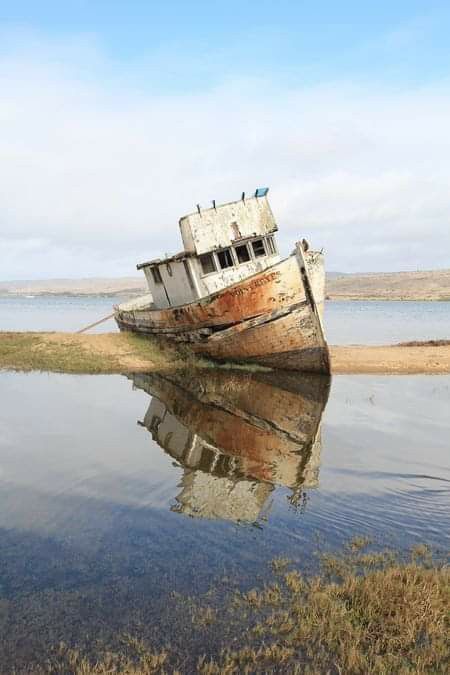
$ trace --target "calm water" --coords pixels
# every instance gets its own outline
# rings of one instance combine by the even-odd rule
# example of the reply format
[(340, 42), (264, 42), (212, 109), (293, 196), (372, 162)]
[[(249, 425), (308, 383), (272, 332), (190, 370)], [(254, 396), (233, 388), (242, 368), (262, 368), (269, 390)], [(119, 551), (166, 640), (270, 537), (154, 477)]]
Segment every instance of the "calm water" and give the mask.
[[(317, 547), (334, 549), (354, 535), (367, 534), (378, 544), (405, 548), (424, 541), (443, 551), (450, 544), (450, 415), (450, 377), (337, 377), (330, 386), (323, 378), (283, 377), (282, 382), (269, 376), (222, 371), (128, 377), (0, 373), (0, 630), (0, 662), (8, 673), (12, 664), (44, 660), (50, 646), (62, 641), (89, 647), (98, 637), (108, 642), (119, 632), (139, 632), (143, 626), (156, 645), (181, 640), (174, 614), (174, 592), (198, 596), (213, 584), (247, 586), (265, 577), (269, 561), (278, 555), (289, 556), (306, 568), (315, 569)], [(206, 648), (191, 633), (188, 644), (194, 651)]]
[[(326, 302), (325, 326), (329, 342), (333, 344), (383, 344), (412, 340), (450, 339), (450, 302), (366, 302), (353, 301), (349, 302)], [(0, 330), (71, 331), (77, 330), (111, 313), (113, 305), (118, 299), (95, 297), (71, 297), (67, 296), (47, 297), (0, 298)], [(117, 330), (115, 322), (111, 319), (92, 330), (99, 332)]]
[[(4, 296), (0, 296), (0, 331), (76, 331), (112, 313), (114, 304), (121, 300), (97, 296), (84, 297), (80, 296), (62, 296), (37, 296), (9, 298)], [(108, 332), (117, 330), (116, 322), (112, 319), (91, 330), (94, 332)]]
[(450, 339), (450, 302), (382, 301), (340, 301), (326, 303), (325, 318), (325, 325), (328, 339), (331, 344), (387, 344), (415, 340)]

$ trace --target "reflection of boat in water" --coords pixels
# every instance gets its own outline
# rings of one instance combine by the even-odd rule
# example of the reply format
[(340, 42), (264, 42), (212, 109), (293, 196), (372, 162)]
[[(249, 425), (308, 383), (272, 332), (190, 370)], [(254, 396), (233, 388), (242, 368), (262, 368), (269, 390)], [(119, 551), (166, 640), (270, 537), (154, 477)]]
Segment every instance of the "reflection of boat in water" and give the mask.
[(325, 376), (267, 372), (249, 373), (233, 370), (206, 370), (185, 372), (179, 371), (161, 374), (137, 374), (133, 376), (134, 385), (150, 394), (152, 399), (142, 424), (150, 431), (154, 440), (185, 469), (174, 510), (193, 516), (253, 522), (257, 519), (275, 485), (290, 487), (292, 503), (297, 502), (303, 488), (317, 486), (320, 460), (320, 421), (328, 396), (329, 378)]

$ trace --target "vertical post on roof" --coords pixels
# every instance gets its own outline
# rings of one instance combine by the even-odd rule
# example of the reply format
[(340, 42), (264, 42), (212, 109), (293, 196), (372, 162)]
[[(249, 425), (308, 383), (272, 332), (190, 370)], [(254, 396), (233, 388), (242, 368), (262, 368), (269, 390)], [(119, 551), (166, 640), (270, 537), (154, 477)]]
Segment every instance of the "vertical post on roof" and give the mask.
[(213, 207), (216, 211), (216, 201), (214, 200), (212, 200)]
[(197, 204), (197, 209), (200, 216), (201, 216), (201, 209), (199, 204)]
[(244, 203), (245, 201), (245, 192), (242, 192), (242, 194), (241, 198)]

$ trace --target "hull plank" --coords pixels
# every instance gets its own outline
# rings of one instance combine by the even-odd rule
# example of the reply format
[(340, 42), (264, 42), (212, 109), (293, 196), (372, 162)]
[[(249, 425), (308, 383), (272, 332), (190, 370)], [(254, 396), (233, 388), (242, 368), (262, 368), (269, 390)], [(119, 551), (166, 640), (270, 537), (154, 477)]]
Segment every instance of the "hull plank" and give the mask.
[(321, 335), (319, 323), (307, 304), (302, 305), (276, 318), (264, 317), (258, 321), (240, 324), (221, 333), (217, 333), (205, 342), (193, 345), (193, 350), (219, 360), (226, 360), (252, 362), (271, 367), (318, 372), (328, 372), (329, 368), (327, 347)]

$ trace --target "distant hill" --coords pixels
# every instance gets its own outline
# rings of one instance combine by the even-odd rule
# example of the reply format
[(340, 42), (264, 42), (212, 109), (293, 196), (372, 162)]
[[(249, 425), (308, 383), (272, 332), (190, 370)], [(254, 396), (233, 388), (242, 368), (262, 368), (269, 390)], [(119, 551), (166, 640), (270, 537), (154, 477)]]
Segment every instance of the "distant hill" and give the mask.
[[(331, 272), (327, 275), (326, 293), (329, 300), (450, 300), (450, 269), (430, 271), (382, 273), (350, 274)], [(115, 297), (134, 297), (148, 292), (144, 277), (66, 279), (56, 279), (33, 281), (0, 282), (0, 296), (49, 295), (99, 295)]]
[(337, 300), (450, 300), (450, 269), (443, 270), (407, 272), (331, 275), (327, 276), (326, 293), (328, 299)]
[(144, 277), (104, 278), (62, 279), (10, 281), (0, 282), (0, 295), (70, 295), (87, 295), (122, 296), (132, 297), (147, 292), (147, 287)]

